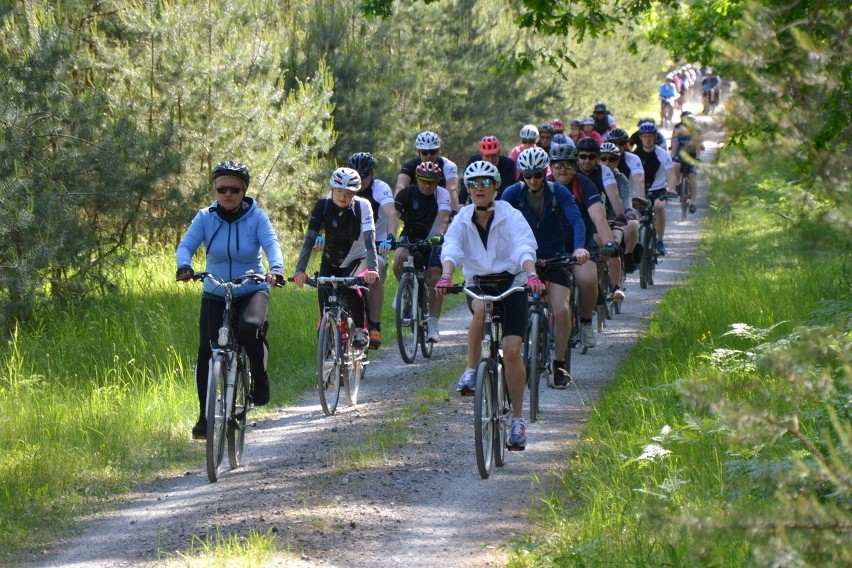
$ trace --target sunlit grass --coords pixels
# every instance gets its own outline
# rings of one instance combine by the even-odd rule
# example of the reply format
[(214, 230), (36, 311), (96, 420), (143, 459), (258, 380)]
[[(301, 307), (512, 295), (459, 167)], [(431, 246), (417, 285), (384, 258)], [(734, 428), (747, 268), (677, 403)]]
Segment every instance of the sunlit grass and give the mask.
[(218, 531), (213, 535), (209, 535), (205, 538), (194, 537), (191, 545), (188, 551), (163, 559), (165, 567), (255, 568), (267, 565), (269, 561), (282, 554), (287, 555), (287, 551), (278, 551), (274, 534), (270, 531), (263, 533), (252, 531), (245, 537), (230, 534), (225, 535)]
[[(761, 211), (750, 211), (732, 221), (714, 220), (703, 248), (707, 256), (693, 270), (684, 286), (668, 294), (651, 322), (647, 336), (642, 338), (596, 405), (582, 438), (561, 475), (561, 486), (536, 509), (537, 528), (526, 539), (517, 543), (510, 566), (653, 566), (746, 565), (752, 548), (746, 531), (711, 540), (700, 530), (737, 520), (729, 518), (738, 509), (757, 511), (766, 507), (773, 488), (760, 491), (759, 479), (736, 475), (730, 465), (746, 448), (730, 446), (728, 427), (710, 413), (704, 414), (689, 410), (681, 387), (686, 380), (716, 384), (723, 398), (734, 401), (762, 400), (778, 389), (778, 379), (735, 367), (721, 373), (707, 366), (706, 356), (717, 348), (748, 349), (753, 343), (727, 333), (733, 323), (744, 322), (764, 328), (778, 324), (776, 333), (789, 333), (796, 322), (808, 321), (822, 299), (834, 296), (843, 261), (833, 252), (797, 240), (772, 217)], [(786, 456), (793, 446), (783, 440), (775, 448), (763, 450), (765, 455)], [(777, 401), (778, 411), (784, 411), (784, 401)]]

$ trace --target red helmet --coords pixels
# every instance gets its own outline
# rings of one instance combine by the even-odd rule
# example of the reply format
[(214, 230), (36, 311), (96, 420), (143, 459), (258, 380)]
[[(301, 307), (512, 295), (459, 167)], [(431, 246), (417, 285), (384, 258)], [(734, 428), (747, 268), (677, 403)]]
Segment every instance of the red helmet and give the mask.
[(564, 131), (564, 122), (557, 118), (555, 118), (551, 120), (551, 124), (554, 128), (555, 131), (560, 133)]
[(417, 177), (422, 177), (422, 178), (438, 180), (442, 177), (442, 172), (440, 168), (436, 163), (429, 161), (423, 161), (417, 167), (415, 173)]
[(487, 135), (489, 136), (484, 136), (481, 140), (479, 148), (481, 154), (491, 154), (500, 153), (501, 145), (497, 137), (492, 135)]

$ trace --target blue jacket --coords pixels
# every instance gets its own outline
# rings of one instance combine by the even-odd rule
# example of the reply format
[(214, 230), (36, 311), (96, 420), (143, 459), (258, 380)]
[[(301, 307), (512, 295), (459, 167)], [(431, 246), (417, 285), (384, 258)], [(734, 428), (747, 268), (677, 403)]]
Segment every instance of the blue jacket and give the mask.
[[(191, 266), (193, 255), (203, 242), (206, 252), (206, 270), (220, 279), (230, 280), (253, 270), (259, 274), (266, 273), (262, 263), (261, 248), (266, 255), (270, 270), (278, 269), (284, 273), (283, 254), (276, 234), (266, 213), (260, 209), (252, 198), (246, 196), (242, 204), (243, 210), (240, 216), (232, 222), (225, 221), (217, 212), (218, 204), (215, 200), (211, 206), (198, 212), (176, 250), (177, 267)], [(261, 290), (269, 290), (266, 283), (245, 285), (235, 292), (236, 298)], [(224, 291), (216, 288), (209, 280), (204, 280), (204, 292), (224, 298)]]
[[(579, 207), (569, 189), (557, 182), (546, 182), (544, 188), (544, 205), (541, 219), (537, 219), (528, 204), (527, 197), (529, 190), (524, 182), (520, 181), (506, 188), (501, 195), (500, 199), (509, 203), (521, 212), (531, 227), (537, 242), (537, 257), (542, 260), (564, 252), (571, 253), (577, 247), (585, 245), (586, 229)], [(572, 231), (573, 235), (567, 234), (568, 230)]]

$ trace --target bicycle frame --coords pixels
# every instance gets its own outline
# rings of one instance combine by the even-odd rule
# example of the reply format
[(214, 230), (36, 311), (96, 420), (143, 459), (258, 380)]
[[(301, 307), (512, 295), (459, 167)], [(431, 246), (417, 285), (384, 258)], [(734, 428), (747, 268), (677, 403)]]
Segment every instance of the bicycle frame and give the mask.
[[(421, 251), (425, 252), (433, 245), (426, 240), (421, 241), (397, 243), (396, 248), (405, 248), (409, 250), (409, 254), (402, 267), (403, 273), (399, 281), (396, 302), (397, 312), (396, 316), (397, 338), (400, 355), (405, 363), (413, 363), (416, 357), (418, 345), (424, 358), (431, 357), (433, 350), (433, 343), (425, 341), (428, 330), (430, 314), (429, 291), (426, 284), (426, 273), (427, 269), (425, 262), (417, 263), (415, 259), (417, 252)], [(410, 317), (405, 317), (406, 294), (411, 304), (411, 312)]]

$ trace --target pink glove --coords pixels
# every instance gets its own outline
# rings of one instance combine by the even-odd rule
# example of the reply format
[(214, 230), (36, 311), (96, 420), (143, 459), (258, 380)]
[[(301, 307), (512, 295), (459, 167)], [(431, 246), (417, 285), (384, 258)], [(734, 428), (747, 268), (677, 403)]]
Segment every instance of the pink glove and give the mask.
[(528, 277), (527, 286), (530, 290), (534, 293), (540, 294), (544, 289), (544, 284), (539, 278), (537, 274), (533, 273)]
[(442, 275), (440, 279), (436, 282), (436, 287), (441, 288), (445, 288), (454, 286), (453, 285), (451, 277), (452, 276)]

